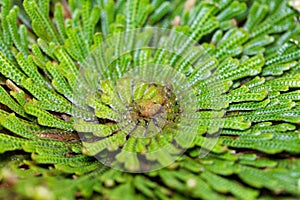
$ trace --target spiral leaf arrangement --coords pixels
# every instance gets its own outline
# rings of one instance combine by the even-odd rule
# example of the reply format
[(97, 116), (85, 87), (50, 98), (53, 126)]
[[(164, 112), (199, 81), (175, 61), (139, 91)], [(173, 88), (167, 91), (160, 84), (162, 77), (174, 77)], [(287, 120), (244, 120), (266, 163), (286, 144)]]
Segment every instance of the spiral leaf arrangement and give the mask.
[(0, 56), (0, 164), (2, 169), (0, 175), (0, 197), (6, 199), (26, 198), (41, 199), (92, 199), (96, 198), (113, 199), (251, 199), (300, 198), (300, 141), (299, 134), (300, 112), (300, 89), (299, 6), (296, 1), (267, 0), (251, 1), (215, 0), (197, 1), (123, 0), (75, 1), (71, 0), (67, 2), (26, 0), (22, 4), (18, 1), (1, 0)]
[[(101, 45), (95, 48), (82, 64), (76, 90), (72, 100), (78, 99), (72, 104), (75, 118), (74, 129), (79, 132), (84, 146), (84, 153), (91, 156), (95, 156), (104, 164), (127, 171), (136, 172), (151, 171), (169, 165), (177, 159), (187, 148), (191, 147), (194, 137), (203, 135), (206, 131), (210, 134), (211, 138), (202, 137), (211, 142), (206, 148), (214, 146), (211, 140), (215, 139), (224, 122), (220, 119), (225, 115), (223, 111), (212, 112), (198, 110), (211, 108), (214, 100), (204, 97), (209, 95), (221, 99), (221, 93), (227, 90), (217, 80), (210, 83), (201, 82), (201, 91), (196, 86), (201, 79), (199, 73), (203, 65), (208, 64), (210, 57), (202, 47), (182, 33), (166, 29), (152, 28), (148, 27), (143, 29), (136, 29), (114, 33), (106, 38)], [(196, 105), (200, 97), (205, 98), (205, 103), (208, 107)], [(214, 83), (222, 86), (218, 90), (214, 91), (208, 90)], [(85, 119), (85, 114), (79, 112), (81, 106), (85, 107), (84, 113), (88, 112), (90, 117)], [(192, 74), (187, 78), (186, 73)]]

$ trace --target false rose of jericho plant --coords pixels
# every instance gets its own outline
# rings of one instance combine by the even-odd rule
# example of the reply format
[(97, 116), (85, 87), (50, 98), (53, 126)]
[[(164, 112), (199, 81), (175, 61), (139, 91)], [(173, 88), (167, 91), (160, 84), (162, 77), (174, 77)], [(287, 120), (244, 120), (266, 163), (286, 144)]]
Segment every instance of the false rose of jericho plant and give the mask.
[(250, 199), (297, 198), (300, 194), (300, 141), (299, 134), (300, 112), (300, 89), (299, 6), (296, 1), (278, 0), (241, 1), (225, 0), (185, 1), (177, 0), (171, 1), (151, 0), (48, 1), (26, 0), (21, 3), (17, 1), (1, 0), (0, 53), (0, 164), (0, 197), (5, 199), (20, 198), (47, 199), (200, 199)]

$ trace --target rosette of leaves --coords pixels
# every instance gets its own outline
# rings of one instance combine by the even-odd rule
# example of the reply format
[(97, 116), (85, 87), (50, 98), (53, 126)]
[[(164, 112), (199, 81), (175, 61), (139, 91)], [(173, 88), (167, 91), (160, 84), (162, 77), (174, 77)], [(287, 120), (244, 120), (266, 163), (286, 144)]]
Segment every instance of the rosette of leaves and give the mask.
[[(199, 110), (222, 107), (221, 93), (226, 90), (218, 80), (208, 84), (202, 83), (200, 91), (196, 85), (203, 75), (196, 73), (192, 73), (193, 67), (198, 68), (203, 65), (209, 65), (211, 56), (206, 54), (205, 49), (198, 45), (184, 34), (173, 30), (149, 27), (141, 29), (134, 29), (113, 33), (105, 38), (102, 44), (94, 49), (91, 53), (81, 64), (75, 90), (73, 94), (72, 115), (74, 119), (74, 128), (82, 139), (84, 154), (94, 156), (104, 164), (118, 169), (137, 173), (138, 172), (152, 171), (171, 164), (188, 148), (192, 146), (195, 135), (202, 135), (209, 132), (210, 139), (205, 138), (206, 151), (213, 146), (213, 142), (224, 122), (221, 118), (225, 111), (216, 111), (212, 112)], [(212, 93), (209, 89), (218, 83), (220, 88)], [(221, 100), (218, 104), (210, 98), (204, 98), (211, 95)], [(205, 101), (201, 107), (197, 105), (202, 97)], [(187, 78), (183, 72), (192, 74)]]
[[(229, 199), (247, 199), (300, 198), (300, 143), (299, 134), (300, 112), (299, 108), (300, 84), (299, 12), (295, 2), (277, 0), (241, 1), (226, 0), (188, 1), (133, 0), (123, 1), (44, 1), (26, 0), (22, 3), (17, 1), (1, 0), (0, 61), (1, 84), (0, 91), (0, 132), (1, 172), (0, 196), (5, 199), (29, 198), (38, 199), (171, 199)], [(140, 123), (138, 127), (145, 127), (144, 123), (151, 121), (161, 107), (165, 108), (160, 116), (166, 116), (167, 129), (174, 123), (178, 135), (193, 136), (192, 140), (182, 137), (183, 142), (176, 139), (172, 150), (176, 151), (182, 147), (188, 149), (171, 164), (161, 169), (141, 174), (124, 172), (108, 167), (94, 157), (98, 153), (126, 147), (132, 137), (115, 118), (110, 99), (126, 100), (126, 98), (114, 98), (134, 91), (142, 85), (146, 85), (146, 91), (153, 91), (153, 96), (142, 95), (125, 105), (133, 110), (128, 116)], [(171, 30), (185, 36), (186, 40), (172, 41), (182, 47), (171, 53), (157, 50), (157, 57), (144, 48), (118, 57), (112, 65), (102, 65), (101, 73), (87, 65), (91, 54), (99, 50), (109, 36), (153, 26)], [(176, 127), (184, 116), (180, 109), (169, 109), (183, 106), (178, 101), (177, 91), (163, 82), (144, 82), (129, 75), (144, 61), (149, 61), (140, 72), (148, 70), (152, 73), (159, 73), (154, 64), (163, 64), (162, 72), (168, 71), (184, 78), (185, 94), (194, 96), (196, 109), (191, 109), (186, 115), (196, 118), (196, 123), (182, 129)], [(138, 165), (135, 159), (122, 159), (118, 153), (116, 157), (119, 164), (129, 171), (134, 171)], [(122, 139), (107, 139), (121, 134), (113, 134), (112, 129), (117, 125), (118, 133), (124, 132)], [(130, 43), (141, 37), (129, 36), (120, 40)], [(94, 151), (87, 150), (86, 141), (95, 146)], [(101, 59), (111, 52), (107, 51), (99, 54)], [(132, 145), (132, 147), (150, 147), (146, 145)], [(166, 158), (157, 161), (163, 166)], [(210, 151), (205, 157), (202, 150)], [(196, 49), (194, 40), (201, 46)], [(131, 86), (129, 91), (121, 88)], [(158, 80), (164, 80), (160, 74)], [(212, 147), (206, 145), (212, 141)], [(157, 139), (158, 143), (165, 141)]]

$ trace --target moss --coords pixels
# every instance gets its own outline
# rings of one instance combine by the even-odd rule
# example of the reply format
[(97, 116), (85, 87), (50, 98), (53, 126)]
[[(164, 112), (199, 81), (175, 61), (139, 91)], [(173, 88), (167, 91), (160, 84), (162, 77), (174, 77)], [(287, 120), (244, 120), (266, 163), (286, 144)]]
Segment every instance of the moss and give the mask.
[(17, 1), (1, 0), (0, 58), (0, 199), (237, 199), (295, 199), (300, 197), (300, 139), (299, 134), (300, 112), (300, 54), (299, 41), (300, 35), (298, 1), (265, 0), (253, 1), (212, 0), (162, 1), (158, 0), (80, 1), (46, 1), (26, 0), (21, 3)]

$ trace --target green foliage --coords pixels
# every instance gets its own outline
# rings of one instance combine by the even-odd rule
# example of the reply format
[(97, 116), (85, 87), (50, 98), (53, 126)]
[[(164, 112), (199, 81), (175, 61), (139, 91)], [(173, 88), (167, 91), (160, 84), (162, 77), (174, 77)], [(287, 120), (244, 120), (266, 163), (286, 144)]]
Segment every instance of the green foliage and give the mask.
[[(228, 0), (182, 1), (140, 0), (50, 1), (25, 0), (22, 5), (15, 1), (1, 0), (0, 53), (0, 199), (212, 199), (295, 199), (300, 197), (300, 136), (299, 132), (300, 114), (300, 43), (299, 9), (293, 1), (281, 0), (238, 1)], [(128, 171), (134, 171), (143, 165), (133, 152), (148, 153), (145, 159), (168, 167), (140, 174), (122, 172), (104, 165), (93, 156), (101, 152), (115, 152), (116, 162)], [(140, 136), (146, 125), (141, 122), (137, 127), (132, 121), (153, 116), (152, 111), (160, 106), (166, 109), (157, 125), (148, 121), (150, 129), (161, 126), (165, 137), (154, 137), (150, 140), (130, 137), (131, 133)], [(148, 48), (148, 44), (155, 33), (146, 31), (140, 34), (131, 30), (149, 26), (160, 27), (181, 33), (182, 37), (162, 38), (161, 45), (170, 46), (171, 50)], [(169, 80), (173, 74), (177, 82), (176, 87), (162, 92), (162, 86), (121, 77), (130, 69), (149, 64), (152, 68), (146, 68), (140, 72), (151, 80)], [(192, 103), (185, 105), (188, 111), (182, 112), (176, 90), (184, 85), (189, 92), (181, 96), (194, 97)], [(122, 45), (127, 44), (130, 48), (135, 46), (138, 40), (139, 48), (131, 52), (125, 52)], [(124, 114), (128, 107), (135, 108), (130, 112), (131, 122), (124, 120)], [(93, 52), (95, 65), (84, 67)], [(172, 156), (177, 154), (182, 147), (188, 149), (174, 161)], [(158, 150), (173, 140), (177, 141), (166, 148), (164, 153)], [(109, 56), (119, 56), (112, 62), (106, 60)], [(108, 45), (107, 49), (98, 48), (105, 43)], [(160, 70), (160, 65), (171, 66)], [(126, 39), (121, 33), (127, 31)], [(124, 150), (116, 152), (120, 146)], [(118, 38), (111, 42), (110, 38)], [(200, 46), (196, 47), (195, 40)], [(154, 106), (148, 109), (149, 104)]]

